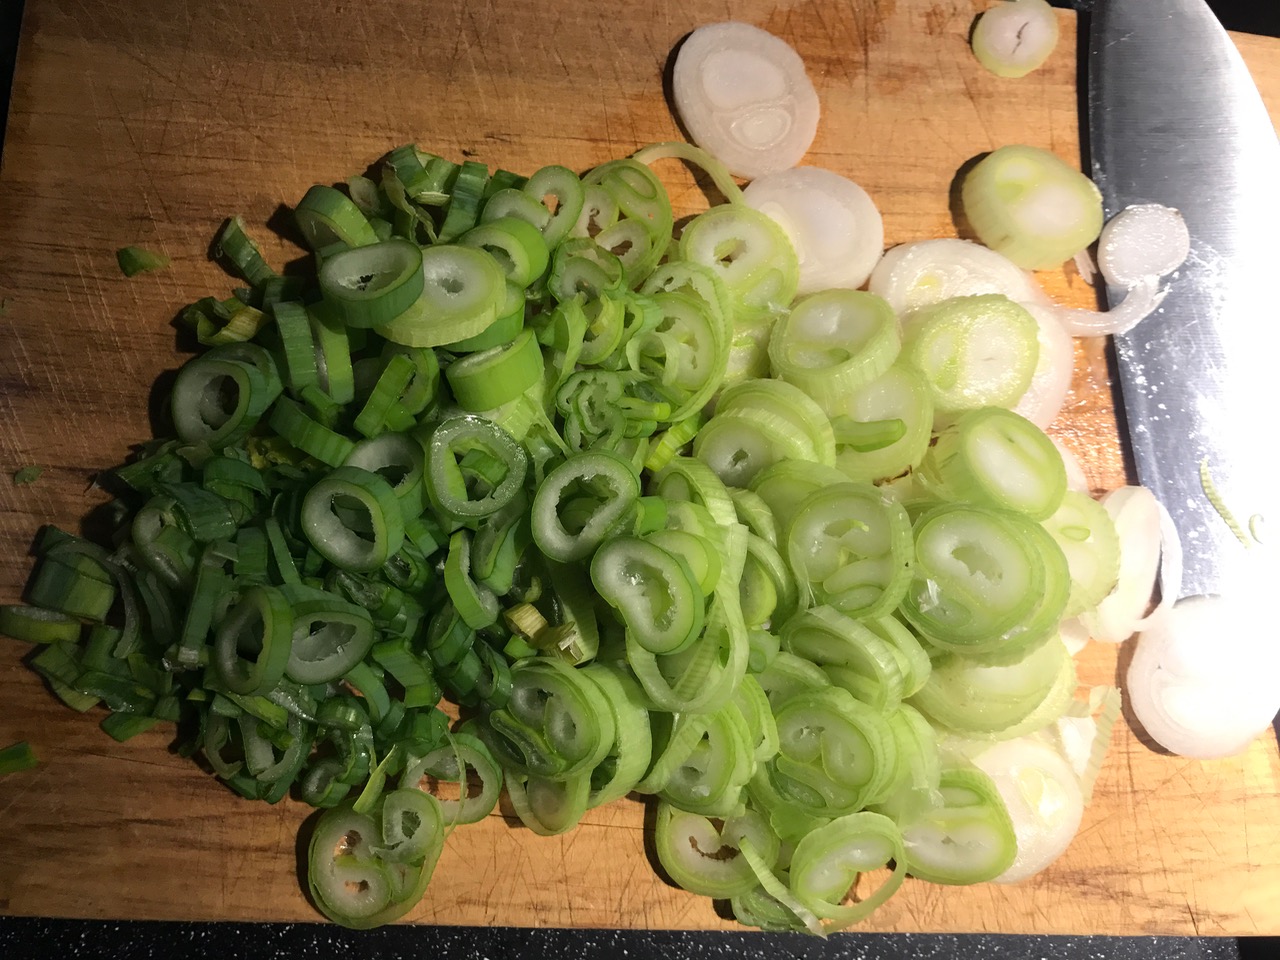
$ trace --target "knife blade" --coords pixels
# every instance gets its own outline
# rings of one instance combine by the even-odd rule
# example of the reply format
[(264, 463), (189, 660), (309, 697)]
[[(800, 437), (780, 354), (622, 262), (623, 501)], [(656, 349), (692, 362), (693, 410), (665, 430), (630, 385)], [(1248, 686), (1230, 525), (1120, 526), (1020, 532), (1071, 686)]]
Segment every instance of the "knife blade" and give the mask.
[[(1114, 342), (1121, 396), (1139, 482), (1151, 489), (1170, 513), (1186, 551), (1179, 597), (1222, 593), (1234, 584), (1259, 584), (1276, 551), (1245, 548), (1207, 496), (1200, 471), (1204, 464), (1225, 507), (1242, 521), (1254, 516), (1275, 520), (1277, 444), (1269, 416), (1280, 381), (1278, 346), (1280, 250), (1274, 235), (1280, 220), (1280, 143), (1257, 89), (1231, 39), (1202, 0), (1094, 0), (1087, 63), (1089, 158), (1108, 218), (1133, 203), (1160, 203), (1182, 211), (1193, 243), (1188, 261), (1166, 281), (1170, 290), (1157, 312)], [(1124, 290), (1107, 289), (1112, 305), (1124, 296)]]

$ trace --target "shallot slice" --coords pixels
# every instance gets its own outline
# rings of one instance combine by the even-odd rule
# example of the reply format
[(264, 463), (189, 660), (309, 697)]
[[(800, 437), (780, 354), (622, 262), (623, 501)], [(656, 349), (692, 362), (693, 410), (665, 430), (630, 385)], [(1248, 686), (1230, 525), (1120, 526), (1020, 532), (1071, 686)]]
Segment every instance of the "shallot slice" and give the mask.
[(856, 289), (866, 281), (883, 253), (884, 232), (881, 214), (866, 191), (853, 181), (831, 171), (812, 167), (798, 167), (761, 176), (746, 187), (743, 194), (745, 203), (775, 220), (792, 241), (799, 262), (800, 278), (797, 294), (804, 295), (832, 288)]
[(786, 42), (761, 29), (742, 22), (730, 21), (703, 26), (693, 31), (680, 48), (673, 71), (673, 100), (691, 139), (722, 162), (736, 175), (752, 178), (796, 166), (814, 140), (819, 116), (819, 100), (799, 55)]
[(968, 240), (944, 238), (899, 244), (886, 252), (871, 274), (868, 288), (889, 302), (898, 315), (956, 297), (989, 294), (1001, 294), (1024, 306), (1028, 303), (1049, 303), (1048, 298), (1030, 273), (988, 248)]
[(974, 54), (981, 64), (998, 77), (1019, 78), (1040, 67), (1058, 44), (1059, 30), (1056, 15), (1046, 0), (1015, 0), (996, 4), (981, 15), (972, 32), (971, 43)]
[(1255, 593), (1228, 596), (1200, 596), (1185, 598), (1148, 624), (1141, 635), (1127, 674), (1128, 698), (1136, 717), (1151, 737), (1173, 753), (1201, 760), (1238, 754), (1263, 731), (1280, 710), (1280, 658), (1269, 626), (1272, 621), (1267, 598)]

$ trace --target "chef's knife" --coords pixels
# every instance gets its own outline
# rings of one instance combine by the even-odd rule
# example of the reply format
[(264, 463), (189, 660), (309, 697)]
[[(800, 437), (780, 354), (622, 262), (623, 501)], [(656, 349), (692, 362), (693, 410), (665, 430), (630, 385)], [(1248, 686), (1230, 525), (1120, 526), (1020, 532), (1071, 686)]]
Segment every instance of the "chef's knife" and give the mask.
[[(1139, 482), (1151, 489), (1170, 512), (1185, 547), (1185, 564), (1179, 596), (1222, 594), (1236, 585), (1265, 583), (1260, 571), (1274, 550), (1245, 549), (1207, 496), (1200, 469), (1203, 463), (1225, 507), (1243, 523), (1256, 515), (1278, 524), (1275, 469), (1280, 447), (1272, 420), (1280, 384), (1280, 294), (1280, 141), (1235, 45), (1202, 0), (1094, 0), (1087, 63), (1089, 159), (1109, 217), (1131, 204), (1160, 203), (1181, 210), (1191, 235), (1191, 257), (1168, 281), (1169, 292), (1158, 311), (1115, 342), (1123, 407)], [(1108, 289), (1113, 305), (1125, 291)]]

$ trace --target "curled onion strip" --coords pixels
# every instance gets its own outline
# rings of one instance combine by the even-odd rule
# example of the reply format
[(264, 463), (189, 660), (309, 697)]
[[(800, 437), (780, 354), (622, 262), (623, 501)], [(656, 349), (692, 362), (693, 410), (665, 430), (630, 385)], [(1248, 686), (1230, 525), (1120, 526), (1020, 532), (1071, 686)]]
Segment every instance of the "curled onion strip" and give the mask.
[(1125, 334), (1157, 309), (1167, 293), (1167, 288), (1159, 288), (1157, 277), (1146, 277), (1130, 288), (1121, 302), (1106, 311), (1095, 311), (1082, 308), (1057, 307), (1057, 313), (1062, 324), (1073, 337)]

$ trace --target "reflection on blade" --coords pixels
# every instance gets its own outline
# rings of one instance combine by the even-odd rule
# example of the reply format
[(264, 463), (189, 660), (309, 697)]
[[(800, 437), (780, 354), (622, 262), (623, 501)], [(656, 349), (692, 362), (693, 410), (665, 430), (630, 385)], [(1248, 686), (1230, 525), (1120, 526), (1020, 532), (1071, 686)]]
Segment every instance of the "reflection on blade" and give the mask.
[[(1276, 521), (1275, 434), (1270, 415), (1280, 374), (1278, 358), (1280, 247), (1275, 240), (1280, 217), (1280, 142), (1237, 50), (1202, 0), (1113, 0), (1097, 5), (1092, 22), (1089, 65), (1089, 135), (1094, 178), (1102, 192), (1108, 217), (1133, 203), (1156, 202), (1181, 209), (1192, 235), (1191, 256), (1168, 281), (1171, 291), (1156, 314), (1116, 341), (1122, 392), (1139, 482), (1150, 487), (1171, 512), (1187, 550), (1181, 596), (1211, 593), (1256, 567), (1259, 550), (1246, 551), (1204, 493), (1200, 465), (1206, 462), (1224, 506), (1245, 522), (1256, 514)], [(1124, 292), (1108, 290), (1114, 303)]]

